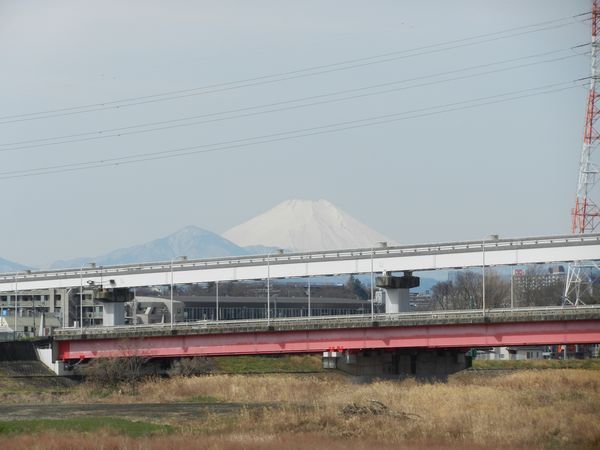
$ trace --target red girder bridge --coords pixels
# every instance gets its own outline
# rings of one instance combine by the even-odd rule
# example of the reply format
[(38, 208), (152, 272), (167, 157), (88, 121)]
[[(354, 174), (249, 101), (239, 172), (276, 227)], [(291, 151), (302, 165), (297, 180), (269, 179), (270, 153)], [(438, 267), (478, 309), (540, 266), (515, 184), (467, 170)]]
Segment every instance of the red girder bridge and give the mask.
[(580, 306), (576, 307), (557, 307), (456, 311), (437, 311), (433, 312), (324, 317), (246, 321), (201, 322), (139, 326), (107, 327), (56, 330), (53, 340), (53, 359), (61, 361), (81, 360), (108, 357), (142, 356), (152, 358), (241, 355), (315, 353), (341, 349), (350, 352), (377, 349), (462, 349), (490, 347), (565, 344), (589, 344), (600, 343), (600, 306)]

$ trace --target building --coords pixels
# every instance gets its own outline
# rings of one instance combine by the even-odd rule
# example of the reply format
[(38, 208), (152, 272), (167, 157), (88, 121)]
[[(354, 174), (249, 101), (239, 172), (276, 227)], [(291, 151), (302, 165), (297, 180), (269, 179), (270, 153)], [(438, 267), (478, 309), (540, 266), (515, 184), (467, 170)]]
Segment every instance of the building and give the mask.
[(563, 266), (550, 267), (547, 272), (539, 273), (532, 273), (522, 269), (514, 269), (512, 273), (512, 280), (515, 291), (524, 291), (528, 289), (540, 289), (554, 286), (559, 284), (564, 286), (565, 280), (565, 271)]
[(484, 360), (522, 360), (543, 359), (547, 359), (550, 354), (546, 346), (529, 346), (525, 347), (496, 347), (485, 350), (479, 350), (477, 353), (477, 359)]
[(17, 316), (15, 321), (15, 316), (0, 316), (0, 340), (9, 340), (34, 337), (39, 336), (47, 336), (51, 334), (51, 330), (60, 326), (60, 321), (55, 316), (47, 316), (44, 312), (37, 316)]
[[(57, 288), (40, 290), (18, 291), (14, 293), (1, 293), (0, 298), (0, 316), (9, 324), (13, 324), (16, 310), (17, 322), (24, 324), (19, 331), (30, 335), (36, 327), (30, 330), (36, 320), (39, 323), (43, 315), (49, 327), (76, 326), (80, 325), (80, 316), (82, 312), (84, 326), (102, 325), (102, 306), (94, 301), (94, 290), (85, 288), (82, 292), (77, 288)], [(31, 325), (25, 325), (26, 318), (30, 318)]]

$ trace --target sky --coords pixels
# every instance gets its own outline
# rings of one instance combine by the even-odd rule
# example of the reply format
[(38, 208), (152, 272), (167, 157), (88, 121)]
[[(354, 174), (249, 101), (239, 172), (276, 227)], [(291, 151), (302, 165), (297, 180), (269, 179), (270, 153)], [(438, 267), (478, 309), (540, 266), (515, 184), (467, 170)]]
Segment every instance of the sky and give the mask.
[[(183, 1), (70, 1), (0, 0), (0, 89), (0, 257), (38, 267), (55, 260), (98, 254), (162, 237), (190, 224), (221, 233), (288, 199), (327, 199), (366, 225), (402, 244), (480, 238), (493, 234), (509, 237), (568, 233), (570, 208), (574, 202), (587, 92), (583, 82), (572, 82), (589, 75), (588, 47), (575, 47), (589, 42), (589, 16), (576, 16), (590, 10), (591, 1), (533, 0), (380, 1), (335, 0)], [(187, 155), (115, 165), (110, 160), (167, 151), (191, 147)], [(31, 169), (50, 167), (79, 168), (89, 160), (102, 167), (31, 176)], [(356, 121), (383, 116), (394, 121), (359, 128)], [(325, 126), (348, 122), (337, 132), (314, 134)], [(280, 133), (305, 129), (300, 136)], [(480, 98), (488, 105), (463, 102)], [(191, 126), (164, 127), (194, 122)]]

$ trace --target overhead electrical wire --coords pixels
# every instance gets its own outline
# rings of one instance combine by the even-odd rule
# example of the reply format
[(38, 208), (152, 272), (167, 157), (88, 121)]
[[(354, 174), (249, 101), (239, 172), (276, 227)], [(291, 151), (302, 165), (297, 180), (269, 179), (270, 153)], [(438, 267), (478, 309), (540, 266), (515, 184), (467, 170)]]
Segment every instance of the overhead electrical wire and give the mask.
[(105, 167), (116, 166), (180, 157), (195, 154), (232, 150), (262, 144), (283, 141), (305, 137), (333, 133), (353, 129), (386, 124), (394, 122), (473, 108), (516, 100), (534, 96), (558, 92), (578, 87), (580, 82), (586, 78), (576, 80), (546, 85), (515, 91), (430, 107), (395, 113), (382, 115), (306, 128), (209, 144), (202, 144), (154, 152), (148, 152), (113, 158), (108, 158), (83, 162), (0, 172), (0, 180), (29, 177), (52, 174), (79, 171)]
[(266, 75), (234, 81), (160, 93), (76, 106), (39, 111), (35, 112), (0, 116), (0, 124), (4, 124), (79, 114), (111, 109), (115, 109), (200, 95), (283, 81), (305, 77), (377, 64), (465, 47), (524, 35), (558, 28), (579, 23), (575, 18), (591, 14), (588, 12), (523, 26), (515, 27), (499, 31), (433, 44), (366, 57), (347, 60), (335, 63), (313, 66), (306, 68)]
[[(373, 92), (296, 105), (282, 107), (261, 111), (186, 123), (177, 123), (191, 120), (202, 119), (245, 111), (249, 111), (294, 103), (362, 91), (443, 76), (467, 71), (480, 69), (559, 53), (576, 48), (573, 47), (550, 51), (489, 63), (422, 76), (345, 90), (253, 106), (168, 120), (142, 123), (123, 127), (105, 129), (73, 134), (26, 140), (0, 144), (0, 152), (29, 149), (79, 142), (103, 139), (128, 135), (152, 132), (175, 128), (192, 126), (272, 113), (332, 103), (382, 94), (460, 80), (542, 64), (564, 60), (583, 55), (579, 53), (513, 66), (419, 84)], [(135, 128), (145, 128), (139, 131)]]

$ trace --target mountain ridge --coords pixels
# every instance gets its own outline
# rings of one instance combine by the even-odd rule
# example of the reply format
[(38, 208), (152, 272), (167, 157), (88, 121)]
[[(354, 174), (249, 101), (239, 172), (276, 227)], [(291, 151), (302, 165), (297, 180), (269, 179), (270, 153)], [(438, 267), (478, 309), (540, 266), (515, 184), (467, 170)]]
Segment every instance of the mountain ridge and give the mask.
[(195, 226), (189, 225), (167, 236), (133, 246), (117, 249), (102, 255), (87, 258), (82, 257), (66, 260), (55, 261), (51, 266), (52, 269), (72, 267), (78, 267), (91, 261), (99, 265), (113, 265), (137, 263), (168, 261), (183, 255), (191, 259), (198, 259), (214, 257), (241, 256), (248, 254), (247, 250), (210, 231)]
[[(342, 210), (326, 200), (287, 200), (243, 223), (226, 231), (222, 236), (191, 224), (171, 234), (143, 243), (113, 250), (93, 257), (79, 257), (54, 261), (48, 268), (53, 269), (78, 268), (92, 261), (99, 265), (114, 265), (153, 262), (165, 262), (183, 255), (191, 259), (197, 259), (272, 253), (279, 249), (286, 251), (305, 251), (328, 250), (344, 248), (366, 248), (374, 246), (383, 241), (393, 244), (392, 240), (361, 223)], [(11, 271), (26, 270), (27, 266), (0, 259), (0, 271)]]
[(29, 269), (30, 267), (19, 263), (2, 258), (0, 258), (0, 272), (15, 272), (17, 271)]

